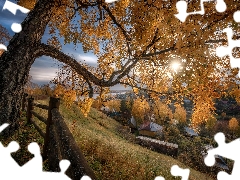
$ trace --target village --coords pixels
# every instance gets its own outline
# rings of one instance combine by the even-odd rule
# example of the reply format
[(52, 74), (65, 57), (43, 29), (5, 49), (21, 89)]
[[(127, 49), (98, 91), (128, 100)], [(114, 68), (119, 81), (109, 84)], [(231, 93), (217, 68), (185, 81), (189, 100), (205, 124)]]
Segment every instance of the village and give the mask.
[[(167, 119), (164, 124), (160, 124), (156, 123), (155, 114), (145, 114), (143, 123), (139, 124), (137, 122), (131, 113), (126, 109), (117, 111), (113, 108), (110, 108), (106, 106), (101, 108), (101, 111), (108, 115), (110, 117), (115, 119), (125, 126), (129, 128), (130, 133), (134, 134), (136, 139), (136, 143), (154, 151), (168, 155), (188, 163), (201, 171), (206, 172), (206, 168), (201, 163), (207, 155), (207, 151), (217, 145), (211, 140), (214, 134), (221, 131), (225, 132), (229, 142), (238, 136), (229, 130), (229, 120), (233, 117), (238, 117), (238, 113), (240, 107), (233, 98), (216, 100), (216, 114), (219, 118), (216, 123), (210, 134), (205, 128), (198, 131), (193, 129), (191, 126), (190, 120), (193, 109), (193, 102), (185, 97), (183, 106), (185, 110), (185, 117), (190, 124), (185, 123), (183, 124), (179, 123), (178, 119)], [(230, 172), (234, 163), (220, 156), (216, 156), (216, 162), (211, 171), (216, 172), (220, 170)], [(125, 94), (117, 94), (112, 98), (116, 100), (121, 100), (121, 107), (127, 96), (134, 97), (134, 95), (129, 92)], [(170, 103), (169, 108), (174, 112), (175, 110), (174, 103)], [(196, 152), (189, 154), (190, 149)], [(188, 157), (183, 158), (183, 154)], [(195, 154), (195, 157), (191, 155)]]

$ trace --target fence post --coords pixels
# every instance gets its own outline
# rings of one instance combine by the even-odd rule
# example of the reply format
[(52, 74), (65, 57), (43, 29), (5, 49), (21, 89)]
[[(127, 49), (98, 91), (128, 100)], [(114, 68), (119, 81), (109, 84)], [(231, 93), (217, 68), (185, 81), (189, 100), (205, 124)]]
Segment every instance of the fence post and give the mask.
[(22, 103), (22, 111), (24, 111), (26, 106), (26, 99), (28, 95), (29, 94), (25, 93), (23, 94)]
[(31, 121), (30, 121), (33, 116), (31, 112), (34, 108), (33, 106), (34, 98), (30, 97), (32, 98), (28, 98), (27, 114), (27, 123), (31, 123)]
[(43, 160), (45, 160), (49, 157), (47, 157), (48, 151), (48, 147), (50, 136), (50, 127), (52, 124), (52, 115), (51, 110), (55, 108), (59, 109), (60, 103), (60, 98), (58, 98), (50, 97), (49, 105), (48, 114), (47, 124), (46, 128), (46, 132), (44, 140), (43, 155)]

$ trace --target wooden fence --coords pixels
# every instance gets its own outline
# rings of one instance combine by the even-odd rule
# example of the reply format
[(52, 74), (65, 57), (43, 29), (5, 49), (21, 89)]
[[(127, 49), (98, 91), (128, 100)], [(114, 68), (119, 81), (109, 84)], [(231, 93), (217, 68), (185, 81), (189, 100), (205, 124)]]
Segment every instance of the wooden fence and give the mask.
[[(72, 180), (80, 180), (83, 175), (88, 175), (92, 180), (96, 178), (92, 170), (89, 166), (84, 157), (80, 149), (76, 143), (70, 131), (64, 121), (59, 111), (60, 99), (58, 98), (50, 97), (49, 106), (40, 104), (34, 103), (34, 98), (31, 97), (27, 99), (27, 122), (33, 124), (36, 129), (39, 133), (44, 139), (43, 154), (42, 153), (43, 160), (48, 159), (49, 166), (49, 170), (55, 172), (60, 172), (59, 164), (60, 160), (65, 159), (70, 160), (71, 164), (66, 173)], [(34, 110), (34, 106), (48, 111), (48, 118), (46, 119), (38, 114)], [(33, 115), (39, 120), (46, 124), (46, 130), (45, 132), (33, 121)], [(24, 95), (22, 103), (22, 110), (26, 109), (26, 100), (27, 96)]]

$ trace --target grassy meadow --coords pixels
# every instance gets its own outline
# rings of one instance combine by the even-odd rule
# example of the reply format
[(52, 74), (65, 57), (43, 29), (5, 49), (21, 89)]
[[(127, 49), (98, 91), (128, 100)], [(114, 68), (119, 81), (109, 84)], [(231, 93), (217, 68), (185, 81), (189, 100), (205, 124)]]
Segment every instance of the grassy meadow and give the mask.
[[(140, 146), (134, 143), (134, 135), (130, 134), (128, 128), (121, 125), (119, 123), (93, 108), (91, 110), (87, 118), (84, 117), (77, 107), (74, 104), (71, 109), (68, 109), (61, 103), (60, 111), (75, 139), (77, 143), (83, 152), (88, 162), (98, 178), (98, 179), (109, 180), (121, 179), (132, 180), (153, 180), (157, 176), (163, 176), (166, 180), (181, 179), (181, 178), (172, 176), (170, 172), (171, 166), (176, 164), (182, 168), (190, 168), (172, 157), (161, 154)], [(34, 129), (32, 125), (25, 125), (26, 119), (22, 117), (22, 127), (18, 133), (4, 143), (6, 144), (12, 140), (17, 140), (22, 145), (24, 141), (24, 146), (33, 141), (37, 141), (42, 147), (43, 140)], [(193, 170), (191, 168), (189, 180), (209, 180), (213, 179), (206, 174)], [(23, 153), (27, 150), (16, 153), (15, 157), (22, 165), (32, 156), (28, 153)], [(35, 108), (36, 112), (45, 117), (47, 117), (47, 111)], [(38, 100), (42, 104), (48, 104), (48, 100)], [(47, 161), (44, 167), (47, 171)], [(27, 158), (22, 159), (22, 155)], [(45, 128), (43, 124), (39, 125)]]

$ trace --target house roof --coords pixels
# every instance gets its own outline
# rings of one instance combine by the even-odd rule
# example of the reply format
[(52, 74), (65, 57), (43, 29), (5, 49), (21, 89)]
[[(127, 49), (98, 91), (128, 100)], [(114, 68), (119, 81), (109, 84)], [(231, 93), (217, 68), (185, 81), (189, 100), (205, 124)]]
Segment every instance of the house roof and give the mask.
[(145, 122), (140, 126), (139, 130), (146, 130), (155, 132), (158, 131), (162, 131), (163, 127), (156, 123), (148, 121)]
[(151, 122), (150, 125), (150, 130), (153, 131), (162, 131), (163, 129), (163, 127), (158, 124)]

